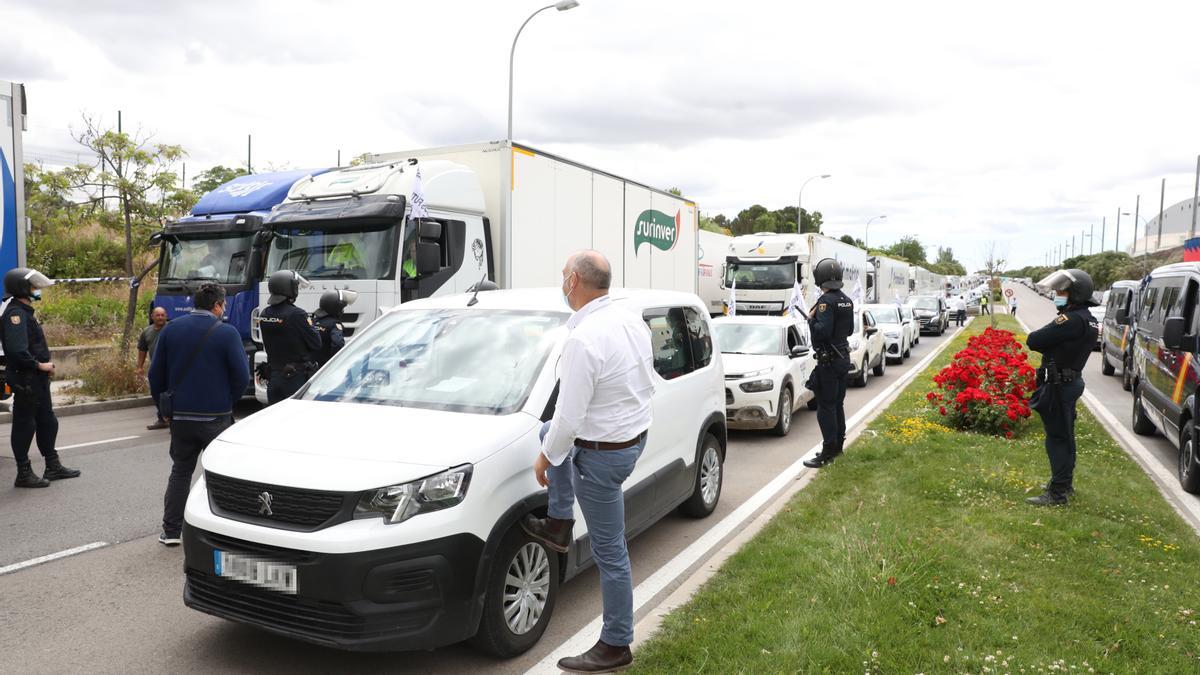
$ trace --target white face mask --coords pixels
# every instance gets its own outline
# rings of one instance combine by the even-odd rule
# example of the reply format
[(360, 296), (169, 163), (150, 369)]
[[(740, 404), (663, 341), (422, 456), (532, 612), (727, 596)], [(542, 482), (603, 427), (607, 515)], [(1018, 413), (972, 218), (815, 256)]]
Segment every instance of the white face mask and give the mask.
[[(562, 298), (563, 302), (567, 307), (572, 309), (569, 300), (570, 293), (574, 291), (574, 287), (570, 291), (564, 290), (560, 286), (560, 290), (562, 293)], [(569, 276), (563, 280), (563, 286), (565, 286), (567, 281), (570, 277)]]

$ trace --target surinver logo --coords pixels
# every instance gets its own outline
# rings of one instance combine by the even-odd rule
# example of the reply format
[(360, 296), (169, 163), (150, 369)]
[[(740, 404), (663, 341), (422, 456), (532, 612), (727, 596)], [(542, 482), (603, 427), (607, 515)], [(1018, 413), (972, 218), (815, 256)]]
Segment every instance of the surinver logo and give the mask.
[(642, 243), (649, 243), (654, 247), (664, 251), (670, 251), (678, 242), (680, 222), (680, 211), (673, 216), (657, 210), (645, 210), (638, 216), (635, 226), (635, 232), (634, 247), (636, 255)]

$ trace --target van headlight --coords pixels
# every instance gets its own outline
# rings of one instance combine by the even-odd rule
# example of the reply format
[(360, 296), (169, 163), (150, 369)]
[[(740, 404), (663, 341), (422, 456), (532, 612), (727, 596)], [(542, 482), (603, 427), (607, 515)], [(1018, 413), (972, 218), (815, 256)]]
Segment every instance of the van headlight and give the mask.
[(390, 524), (399, 523), (419, 514), (445, 509), (461, 503), (465, 497), (473, 469), (473, 465), (464, 465), (421, 479), (407, 483), (390, 486), (364, 492), (360, 498), (354, 513), (354, 518), (385, 517)]

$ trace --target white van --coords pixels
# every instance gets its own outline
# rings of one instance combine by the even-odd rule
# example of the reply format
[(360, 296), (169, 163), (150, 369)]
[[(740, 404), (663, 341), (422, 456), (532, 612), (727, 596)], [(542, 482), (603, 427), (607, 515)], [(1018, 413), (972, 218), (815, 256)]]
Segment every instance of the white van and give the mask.
[[(560, 584), (592, 564), (586, 524), (578, 511), (571, 550), (562, 556), (526, 536), (517, 523), (527, 513), (544, 515), (548, 493), (535, 482), (531, 464), (540, 450), (539, 429), (552, 415), (557, 395), (557, 368), (570, 314), (556, 289), (492, 291), (419, 300), (395, 308), (361, 332), (296, 395), (235, 424), (212, 443), (203, 456), (203, 474), (191, 492), (185, 516), (186, 605), (201, 611), (306, 641), (355, 650), (427, 650), (470, 638), (481, 649), (500, 656), (518, 655), (536, 643), (551, 619)], [(720, 497), (726, 444), (722, 362), (714, 347), (706, 308), (693, 293), (617, 290), (613, 301), (642, 316), (651, 330), (656, 381), (649, 441), (625, 490), (627, 534), (633, 536), (677, 508), (697, 518), (711, 514)]]

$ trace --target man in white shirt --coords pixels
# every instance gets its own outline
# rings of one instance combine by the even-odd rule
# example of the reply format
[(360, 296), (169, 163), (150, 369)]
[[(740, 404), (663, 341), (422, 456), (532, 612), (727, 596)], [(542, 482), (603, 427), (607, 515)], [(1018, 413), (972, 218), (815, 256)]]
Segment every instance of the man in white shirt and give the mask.
[(957, 326), (961, 326), (965, 325), (967, 304), (963, 296), (959, 294), (952, 302), (952, 308), (954, 312)]
[(598, 673), (623, 669), (632, 662), (633, 610), (631, 566), (625, 541), (623, 483), (631, 475), (645, 444), (652, 417), (651, 400), (654, 390), (651, 334), (640, 317), (613, 304), (608, 294), (612, 268), (601, 253), (588, 250), (572, 255), (563, 270), (563, 299), (575, 313), (567, 323), (570, 331), (558, 365), (559, 391), (554, 416), (543, 430), (542, 448), (533, 465), (538, 483), (549, 488), (548, 519), (527, 516), (521, 525), (528, 535), (565, 554), (572, 542), (575, 500), (586, 522), (592, 553), (600, 574), (604, 624), (597, 644), (584, 654), (559, 660), (558, 667), (569, 672)]

